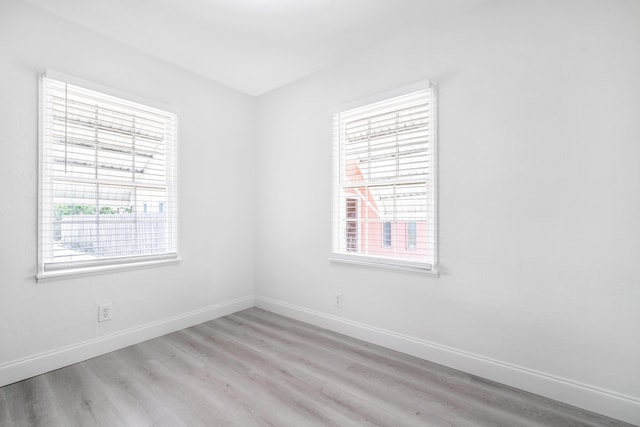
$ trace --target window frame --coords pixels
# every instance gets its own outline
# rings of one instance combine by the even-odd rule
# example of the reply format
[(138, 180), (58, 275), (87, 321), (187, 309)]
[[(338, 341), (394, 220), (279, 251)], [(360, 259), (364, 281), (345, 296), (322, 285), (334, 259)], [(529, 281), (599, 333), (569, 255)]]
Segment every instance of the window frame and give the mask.
[[(422, 81), (417, 83), (375, 95), (331, 109), (330, 114), (332, 123), (333, 167), (332, 197), (331, 248), (329, 260), (333, 262), (352, 264), (370, 267), (409, 271), (439, 276), (438, 221), (438, 137), (437, 126), (438, 122), (437, 109), (438, 102), (437, 85), (432, 81)], [(336, 207), (341, 203), (337, 195), (340, 184), (341, 165), (340, 160), (336, 158), (336, 146), (339, 142), (339, 130), (336, 125), (336, 115), (354, 109), (389, 100), (396, 97), (407, 95), (425, 88), (430, 89), (430, 95), (433, 106), (430, 112), (432, 116), (431, 123), (433, 135), (429, 147), (431, 158), (428, 166), (432, 172), (430, 189), (432, 194), (429, 200), (433, 205), (431, 210), (430, 227), (433, 252), (430, 263), (424, 262), (416, 262), (382, 256), (354, 254), (336, 250), (339, 245), (338, 240), (340, 234), (336, 227), (339, 222), (339, 211)]]
[[(39, 74), (38, 157), (38, 193), (37, 214), (38, 218), (37, 243), (37, 280), (101, 273), (115, 270), (145, 268), (156, 265), (176, 263), (180, 261), (179, 198), (179, 149), (180, 132), (178, 114), (173, 108), (155, 101), (82, 79), (74, 76), (48, 69), (44, 72)], [(167, 200), (168, 205), (174, 204), (173, 211), (174, 215), (169, 220), (171, 224), (170, 228), (175, 237), (169, 237), (171, 250), (161, 254), (108, 257), (102, 260), (83, 262), (73, 265), (58, 265), (46, 262), (45, 252), (51, 249), (46, 248), (47, 241), (44, 230), (47, 225), (47, 220), (44, 210), (53, 205), (52, 196), (53, 184), (51, 180), (51, 172), (45, 172), (45, 150), (47, 150), (44, 127), (47, 119), (45, 93), (45, 78), (52, 79), (87, 90), (97, 92), (108, 97), (114, 97), (124, 101), (142, 105), (151, 109), (160, 110), (175, 116), (175, 138), (174, 145), (170, 153), (172, 160), (164, 164), (165, 173), (170, 169), (176, 171), (168, 187)]]

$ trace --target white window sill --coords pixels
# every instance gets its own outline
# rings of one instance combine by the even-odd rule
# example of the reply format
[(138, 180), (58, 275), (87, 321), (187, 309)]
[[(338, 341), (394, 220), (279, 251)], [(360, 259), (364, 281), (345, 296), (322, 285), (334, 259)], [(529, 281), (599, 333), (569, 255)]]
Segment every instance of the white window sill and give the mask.
[(349, 255), (336, 253), (332, 253), (328, 259), (332, 262), (344, 263), (371, 267), (407, 271), (431, 275), (439, 276), (438, 270), (431, 265), (427, 264), (396, 260), (389, 260), (391, 259), (359, 255)]
[(174, 264), (179, 263), (181, 259), (177, 257), (171, 258), (152, 260), (147, 261), (133, 262), (95, 266), (54, 270), (37, 273), (36, 277), (37, 281), (44, 280), (91, 275), (123, 270), (142, 269), (159, 265)]

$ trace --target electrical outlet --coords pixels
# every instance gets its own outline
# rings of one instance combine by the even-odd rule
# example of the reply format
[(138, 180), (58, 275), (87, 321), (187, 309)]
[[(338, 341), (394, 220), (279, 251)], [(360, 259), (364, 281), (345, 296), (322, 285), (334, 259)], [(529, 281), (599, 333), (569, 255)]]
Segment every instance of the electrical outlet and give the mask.
[(335, 293), (334, 294), (334, 306), (337, 308), (342, 308), (343, 304), (343, 298), (342, 293), (338, 292), (337, 292)]
[(109, 302), (109, 304), (102, 304), (98, 306), (99, 310), (98, 317), (98, 322), (102, 322), (107, 321), (112, 319), (112, 306)]

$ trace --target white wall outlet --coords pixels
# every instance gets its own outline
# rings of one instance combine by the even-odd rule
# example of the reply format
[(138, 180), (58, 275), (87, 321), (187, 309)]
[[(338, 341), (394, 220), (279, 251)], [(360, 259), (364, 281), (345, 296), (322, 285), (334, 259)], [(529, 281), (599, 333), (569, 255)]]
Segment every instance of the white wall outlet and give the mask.
[(98, 322), (102, 322), (107, 321), (112, 319), (112, 304), (108, 303), (110, 304), (102, 304), (98, 306), (99, 310), (98, 317)]
[(337, 308), (342, 308), (343, 304), (343, 298), (342, 293), (338, 292), (335, 292), (334, 295), (334, 306)]

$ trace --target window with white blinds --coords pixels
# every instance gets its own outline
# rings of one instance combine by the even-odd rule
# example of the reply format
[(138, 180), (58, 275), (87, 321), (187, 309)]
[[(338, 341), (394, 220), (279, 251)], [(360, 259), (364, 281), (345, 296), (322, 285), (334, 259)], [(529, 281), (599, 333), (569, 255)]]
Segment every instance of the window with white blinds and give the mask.
[(177, 258), (177, 118), (175, 114), (145, 105), (88, 89), (44, 75), (41, 82), (40, 142), (39, 277), (71, 272), (106, 269), (118, 266), (159, 262)]
[(431, 83), (425, 83), (398, 96), (338, 112), (333, 116), (334, 136), (334, 161), (333, 246), (332, 260), (432, 271), (436, 271), (437, 259), (436, 229), (435, 122), (435, 86)]

